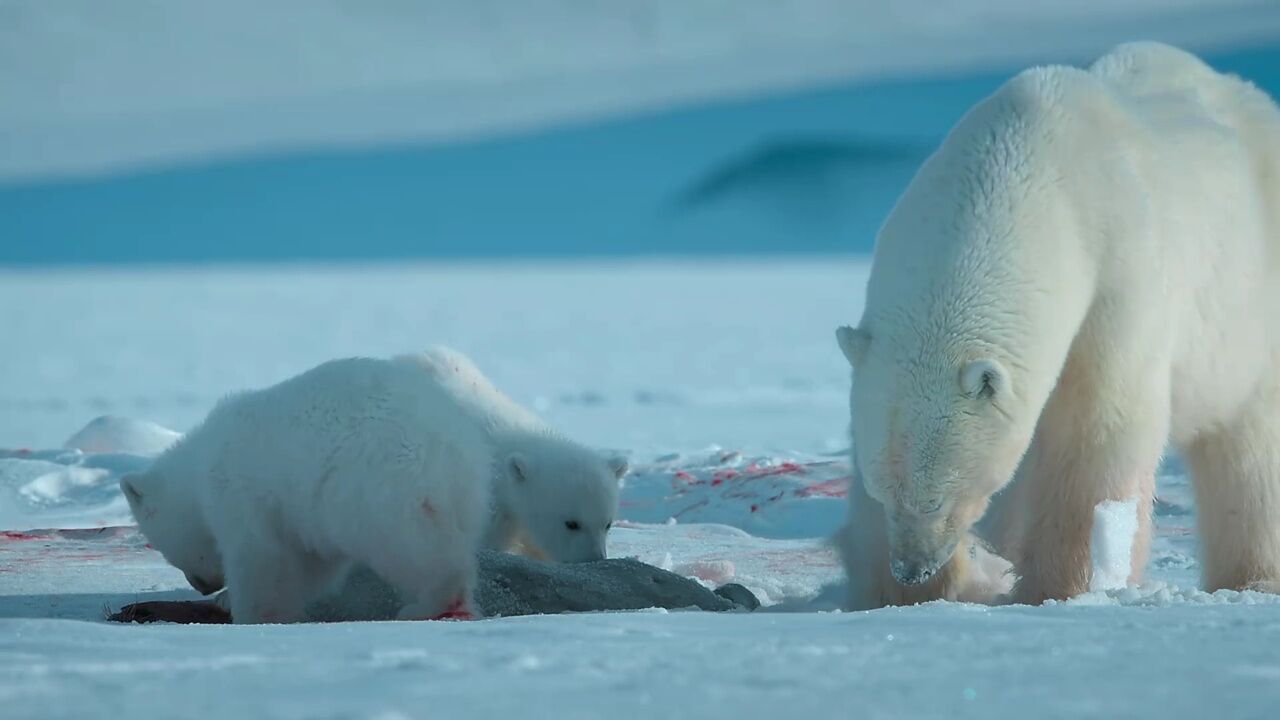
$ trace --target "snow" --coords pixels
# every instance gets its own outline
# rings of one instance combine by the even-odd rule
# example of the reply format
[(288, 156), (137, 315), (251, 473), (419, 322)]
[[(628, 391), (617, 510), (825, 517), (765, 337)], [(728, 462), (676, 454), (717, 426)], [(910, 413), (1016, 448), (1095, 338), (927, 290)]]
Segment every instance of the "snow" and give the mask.
[(1090, 539), (1091, 571), (1090, 590), (1112, 590), (1125, 587), (1131, 571), (1131, 556), (1135, 535), (1138, 529), (1137, 502), (1132, 500), (1124, 501), (1107, 500), (1098, 504), (1094, 510)]
[[(1125, 587), (1134, 506), (1098, 509), (1094, 591), (1062, 603), (988, 608), (954, 602), (844, 614), (841, 569), (827, 540), (845, 517), (849, 371), (831, 331), (859, 317), (869, 261), (853, 256), (727, 258), (733, 252), (866, 250), (880, 217), (920, 158), (956, 117), (1009, 69), (1033, 59), (1083, 60), (1114, 43), (1140, 36), (1229, 51), (1280, 37), (1280, 5), (1239, 0), (853, 2), (740, 0), (729, 5), (648, 0), (607, 8), (566, 0), (217, 3), (0, 0), (0, 262), (309, 258), (704, 254), (692, 260), (485, 260), (384, 264), (0, 270), (0, 655), (0, 700), (5, 718), (160, 717), (372, 718), (529, 716), (646, 718), (911, 717), (1269, 717), (1280, 698), (1280, 598), (1262, 593), (1199, 591), (1194, 492), (1176, 456), (1160, 470), (1146, 582)], [(740, 582), (763, 602), (757, 613), (622, 612), (441, 622), (238, 627), (106, 624), (103, 612), (135, 601), (195, 599), (196, 595), (135, 530), (116, 481), (140, 469), (230, 390), (263, 386), (337, 356), (399, 354), (438, 343), (468, 352), (503, 389), (573, 437), (631, 460), (609, 554), (636, 558), (711, 585)], [(1226, 63), (1274, 92), (1276, 49), (1231, 55)]]
[[(1073, 607), (982, 609), (961, 606), (912, 608), (878, 614), (808, 615), (644, 613), (514, 618), (497, 622), (391, 624), (315, 627), (123, 627), (33, 619), (11, 621), (3, 650), (8, 717), (58, 719), (102, 714), (115, 717), (412, 718), (553, 717), (557, 718), (640, 717), (650, 718), (1024, 717), (1030, 712), (1046, 717), (1266, 717), (1276, 698), (1276, 606), (1177, 606), (1155, 611)], [(1195, 646), (1195, 661), (1153, 658), (1151, 649)], [(1170, 682), (1173, 669), (1195, 676), (1194, 682)], [(1114, 620), (1124, 623), (1123, 642), (1117, 642)]]
[(307, 147), (355, 147), (390, 143), (454, 141), (672, 106), (676, 104), (841, 81), (1018, 65), (1048, 57), (1080, 60), (1120, 41), (1144, 36), (1202, 48), (1271, 38), (1280, 28), (1280, 7), (1254, 0), (1097, 0), (1027, 4), (1018, 0), (880, 2), (833, 0), (797, 0), (781, 11), (769, 0), (742, 0), (731, 5), (665, 0), (596, 5), (565, 0), (477, 2), (450, 0), (414, 3), (278, 0), (267, 6), (250, 0), (154, 2), (119, 0), (108, 10), (93, 0), (7, 0), (0, 4), (0, 101), (0, 180), (111, 172), (228, 156), (282, 152)]
[[(248, 715), (259, 717), (482, 717), (554, 706), (556, 717), (660, 717), (895, 716), (1022, 717), (1032, 705), (1048, 716), (1103, 715), (1153, 719), (1218, 712), (1263, 717), (1280, 697), (1272, 646), (1280, 632), (1280, 603), (1268, 594), (1198, 591), (1192, 488), (1176, 457), (1161, 472), (1147, 582), (1038, 607), (985, 608), (954, 603), (840, 614), (841, 570), (826, 540), (843, 517), (848, 370), (830, 332), (858, 314), (866, 260), (828, 259), (624, 263), (518, 263), (346, 268), (256, 268), (92, 270), (9, 273), (0, 286), (7, 308), (37, 296), (41, 302), (10, 318), (5, 338), (23, 351), (0, 356), (0, 438), (25, 444), (0, 455), (0, 693), (9, 717)], [(175, 430), (186, 430), (223, 392), (274, 381), (324, 358), (353, 353), (388, 354), (439, 342), (460, 346), (517, 398), (591, 445), (625, 451), (633, 464), (609, 550), (714, 584), (739, 581), (764, 602), (756, 613), (633, 612), (428, 623), (353, 623), (299, 627), (115, 626), (103, 623), (104, 610), (137, 601), (197, 597), (132, 527), (115, 482), (121, 474), (144, 468)], [(89, 419), (95, 453), (59, 447)], [(1181, 659), (1194, 647), (1194, 672)]]

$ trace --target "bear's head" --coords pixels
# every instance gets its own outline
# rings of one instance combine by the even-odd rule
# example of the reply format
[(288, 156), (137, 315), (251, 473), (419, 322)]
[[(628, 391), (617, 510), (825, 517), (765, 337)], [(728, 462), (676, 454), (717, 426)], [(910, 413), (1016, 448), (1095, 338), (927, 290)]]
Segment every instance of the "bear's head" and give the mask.
[(892, 337), (874, 337), (874, 331), (845, 327), (837, 329), (838, 343), (853, 368), (851, 415), (855, 470), (869, 496), (883, 507), (888, 531), (890, 573), (905, 586), (924, 584), (950, 560), (958, 544), (986, 509), (991, 496), (1010, 481), (1028, 444), (1036, 416), (1019, 397), (1007, 364), (979, 349), (932, 348), (922, 352), (919, 344)]
[(225, 584), (220, 556), (217, 552), (215, 540), (202, 519), (193, 496), (180, 488), (170, 487), (158, 473), (125, 474), (120, 481), (120, 487), (142, 532), (153, 548), (159, 551), (170, 564), (183, 571), (189, 584), (201, 594), (209, 595), (223, 588)]
[(583, 562), (606, 559), (606, 538), (614, 520), (618, 504), (619, 482), (628, 470), (627, 460), (620, 458), (606, 459), (587, 449), (567, 441), (548, 439), (534, 446), (514, 451), (505, 456), (501, 470), (505, 477), (507, 504), (521, 527), (523, 535), (542, 555), (555, 562)]

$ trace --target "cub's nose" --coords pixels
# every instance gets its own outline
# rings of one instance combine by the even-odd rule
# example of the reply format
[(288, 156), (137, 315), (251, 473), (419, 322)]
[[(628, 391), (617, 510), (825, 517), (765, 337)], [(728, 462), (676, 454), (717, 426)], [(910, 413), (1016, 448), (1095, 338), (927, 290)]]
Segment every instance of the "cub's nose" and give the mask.
[(203, 595), (210, 595), (222, 589), (223, 584), (213, 582), (191, 573), (185, 573), (186, 578), (190, 585), (198, 592)]

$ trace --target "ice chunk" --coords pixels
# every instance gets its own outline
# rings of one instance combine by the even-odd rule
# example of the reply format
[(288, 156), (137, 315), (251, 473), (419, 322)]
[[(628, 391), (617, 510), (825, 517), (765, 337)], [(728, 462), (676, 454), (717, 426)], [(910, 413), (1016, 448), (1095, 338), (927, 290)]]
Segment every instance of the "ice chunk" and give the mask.
[(1131, 571), (1131, 552), (1138, 524), (1136, 500), (1121, 501), (1108, 500), (1100, 503), (1094, 508), (1094, 519), (1091, 534), (1091, 552), (1092, 574), (1090, 584), (1090, 591), (1119, 589), (1125, 587)]

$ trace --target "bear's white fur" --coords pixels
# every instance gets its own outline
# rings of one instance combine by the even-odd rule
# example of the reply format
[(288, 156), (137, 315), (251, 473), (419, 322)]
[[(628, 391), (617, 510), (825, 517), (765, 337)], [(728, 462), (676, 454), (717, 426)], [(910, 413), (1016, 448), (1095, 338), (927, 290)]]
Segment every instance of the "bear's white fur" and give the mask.
[[(450, 426), (465, 424), (486, 437), (492, 454), (495, 446), (504, 450), (492, 458), (487, 477), (490, 496), (489, 517), (481, 543), (488, 548), (502, 550), (521, 549), (562, 562), (604, 557), (605, 536), (616, 512), (618, 479), (627, 471), (624, 459), (605, 460), (594, 453), (557, 435), (533, 414), (511, 401), (491, 384), (466, 356), (443, 347), (418, 355), (404, 356), (393, 361), (412, 368), (433, 385), (432, 393), (442, 393), (458, 414), (448, 420)], [(184, 572), (191, 585), (203, 594), (215, 593), (226, 585), (221, 558), (198, 495), (203, 475), (192, 471), (165, 472), (163, 466), (181, 462), (172, 458), (144, 473), (126, 476), (120, 483), (143, 533), (171, 564)], [(520, 481), (513, 471), (516, 460), (524, 466), (526, 483)], [(564, 523), (578, 522), (579, 531), (570, 530)]]
[(147, 537), (204, 592), (228, 586), (232, 616), (237, 623), (302, 621), (307, 603), (331, 590), (354, 562), (366, 565), (408, 599), (404, 617), (430, 617), (470, 607), (476, 551), (488, 524), (489, 472), (494, 458), (485, 433), (463, 419), (464, 413), (441, 386), (412, 363), (401, 360), (349, 359), (329, 362), (275, 386), (230, 397), (220, 403), (198, 427), (161, 455), (147, 473), (122, 478), (122, 486)]
[(1131, 583), (1139, 580), (1149, 552), (1155, 469), (1169, 439), (1189, 458), (1198, 500), (1205, 588), (1276, 588), (1280, 578), (1280, 111), (1260, 90), (1170, 46), (1141, 42), (1118, 47), (1085, 70), (1062, 67), (1029, 69), (968, 112), (913, 179), (880, 231), (861, 324), (836, 332), (853, 370), (851, 413), (855, 473), (848, 524), (841, 541), (854, 609), (961, 596), (973, 585), (970, 530), (994, 493), (1018, 476), (1001, 500), (995, 543), (1019, 575), (1012, 599), (1032, 604), (1088, 590), (1093, 508), (1102, 500), (1135, 500), (1141, 518), (1131, 557)]
[(479, 427), (483, 428), (498, 454), (493, 477), (493, 519), (484, 543), (490, 548), (507, 549), (517, 543), (532, 547), (533, 553), (561, 562), (589, 561), (606, 558), (606, 538), (617, 510), (619, 481), (629, 469), (623, 458), (606, 458), (556, 432), (533, 413), (520, 406), (494, 386), (466, 356), (450, 348), (436, 347), (417, 355), (405, 356), (435, 377)]

